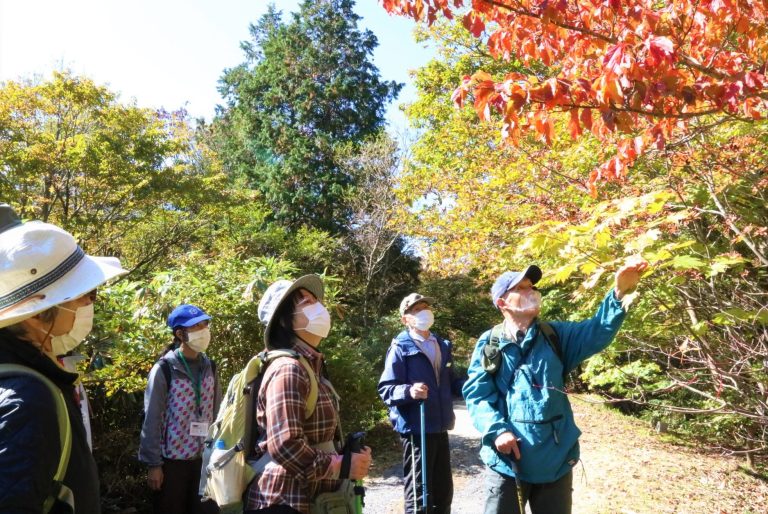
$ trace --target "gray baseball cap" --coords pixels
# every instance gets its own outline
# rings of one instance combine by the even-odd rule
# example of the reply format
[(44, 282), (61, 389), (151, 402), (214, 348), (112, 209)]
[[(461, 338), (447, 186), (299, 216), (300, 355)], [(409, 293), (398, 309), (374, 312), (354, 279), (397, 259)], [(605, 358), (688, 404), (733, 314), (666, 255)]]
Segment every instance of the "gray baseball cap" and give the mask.
[(434, 298), (430, 297), (424, 296), (418, 293), (412, 293), (402, 299), (399, 310), (402, 317), (408, 310), (416, 304), (420, 302), (425, 302), (431, 306), (435, 301)]

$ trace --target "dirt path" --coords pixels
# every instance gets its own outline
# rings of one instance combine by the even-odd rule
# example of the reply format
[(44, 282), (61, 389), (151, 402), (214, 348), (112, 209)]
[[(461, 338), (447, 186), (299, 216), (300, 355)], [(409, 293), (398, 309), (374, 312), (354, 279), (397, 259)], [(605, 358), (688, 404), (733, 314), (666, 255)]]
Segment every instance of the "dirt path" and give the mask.
[[(572, 401), (577, 423), (583, 432), (581, 439), (582, 463), (574, 471), (574, 514), (705, 514), (755, 514), (768, 512), (768, 483), (749, 476), (738, 469), (739, 463), (736, 459), (711, 455), (663, 442), (643, 423), (594, 403), (588, 398)], [(464, 402), (455, 404), (457, 418), (456, 429), (451, 432), (451, 440), (455, 490), (452, 513), (457, 514), (482, 514), (484, 498), (482, 475), (484, 468), (478, 457), (479, 435), (471, 425)], [(402, 482), (401, 463), (393, 461), (396, 455), (390, 454), (388, 463), (376, 467), (374, 475), (367, 481), (366, 514), (402, 514)]]

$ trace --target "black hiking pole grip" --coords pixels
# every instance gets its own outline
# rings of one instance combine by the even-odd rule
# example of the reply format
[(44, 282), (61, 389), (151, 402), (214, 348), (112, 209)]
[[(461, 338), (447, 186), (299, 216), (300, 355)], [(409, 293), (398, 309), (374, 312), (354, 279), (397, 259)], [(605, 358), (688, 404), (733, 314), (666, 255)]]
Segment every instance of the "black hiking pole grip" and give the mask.
[[(351, 467), (351, 457), (352, 453), (359, 453), (363, 447), (363, 441), (365, 436), (365, 432), (356, 432), (348, 435), (346, 443), (344, 447), (342, 463), (340, 475), (340, 479), (349, 479)], [(362, 509), (364, 505), (364, 499), (365, 491), (361, 480), (355, 480), (354, 492), (355, 494), (355, 506), (357, 514), (362, 514)]]

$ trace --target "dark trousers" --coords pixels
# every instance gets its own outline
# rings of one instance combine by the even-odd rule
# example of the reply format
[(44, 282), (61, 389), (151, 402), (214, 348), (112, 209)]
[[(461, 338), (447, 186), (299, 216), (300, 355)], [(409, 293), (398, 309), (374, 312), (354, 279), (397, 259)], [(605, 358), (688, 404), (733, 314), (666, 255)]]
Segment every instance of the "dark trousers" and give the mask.
[(420, 434), (402, 437), (405, 508), (405, 514), (425, 514), (422, 505), (422, 457), (426, 454), (427, 472), (428, 514), (450, 514), (453, 491), (448, 433), (426, 434), (426, 451), (422, 452)]
[[(520, 482), (523, 499), (523, 505), (529, 504), (532, 514), (570, 514), (572, 506), (572, 471), (554, 482), (539, 484)], [(517, 485), (514, 478), (504, 476), (490, 469), (486, 468), (485, 478), (487, 495), (484, 514), (521, 514), (519, 510)]]
[(165, 459), (163, 465), (163, 481), (160, 491), (153, 493), (153, 513), (158, 514), (217, 514), (219, 509), (215, 502), (210, 501), (202, 502), (198, 493), (200, 483), (202, 459), (186, 460), (175, 460)]

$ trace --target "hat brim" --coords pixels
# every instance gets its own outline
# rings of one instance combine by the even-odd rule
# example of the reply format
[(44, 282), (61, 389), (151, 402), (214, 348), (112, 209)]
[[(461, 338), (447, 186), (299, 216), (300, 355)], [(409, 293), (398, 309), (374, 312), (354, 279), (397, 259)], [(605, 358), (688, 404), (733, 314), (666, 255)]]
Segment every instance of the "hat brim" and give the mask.
[(112, 279), (129, 272), (122, 268), (118, 259), (113, 257), (97, 257), (85, 255), (81, 261), (68, 273), (48, 287), (40, 291), (31, 297), (0, 311), (0, 328), (8, 327), (42, 312), (52, 307), (78, 298), (102, 285)]
[(536, 284), (542, 277), (542, 271), (538, 266), (534, 265), (530, 265), (520, 274), (518, 279), (509, 283), (504, 293), (504, 295), (508, 291), (516, 286), (526, 278), (530, 280), (532, 284)]
[(538, 266), (534, 265), (529, 265), (526, 269), (523, 274), (523, 278), (528, 278), (534, 286), (538, 281), (539, 282), (543, 275), (542, 270)]
[(268, 337), (274, 318), (274, 313), (278, 311), (286, 299), (290, 298), (292, 293), (299, 289), (305, 289), (311, 293), (322, 303), (324, 298), (324, 285), (321, 278), (317, 275), (312, 274), (303, 276), (295, 280), (283, 293), (277, 303), (265, 328), (264, 335), (264, 343), (268, 346)]
[(191, 327), (203, 321), (207, 320), (211, 320), (210, 316), (206, 314), (203, 314), (203, 315), (193, 318), (189, 320), (184, 323), (177, 325), (178, 328), (178, 326), (182, 327), (187, 328)]

